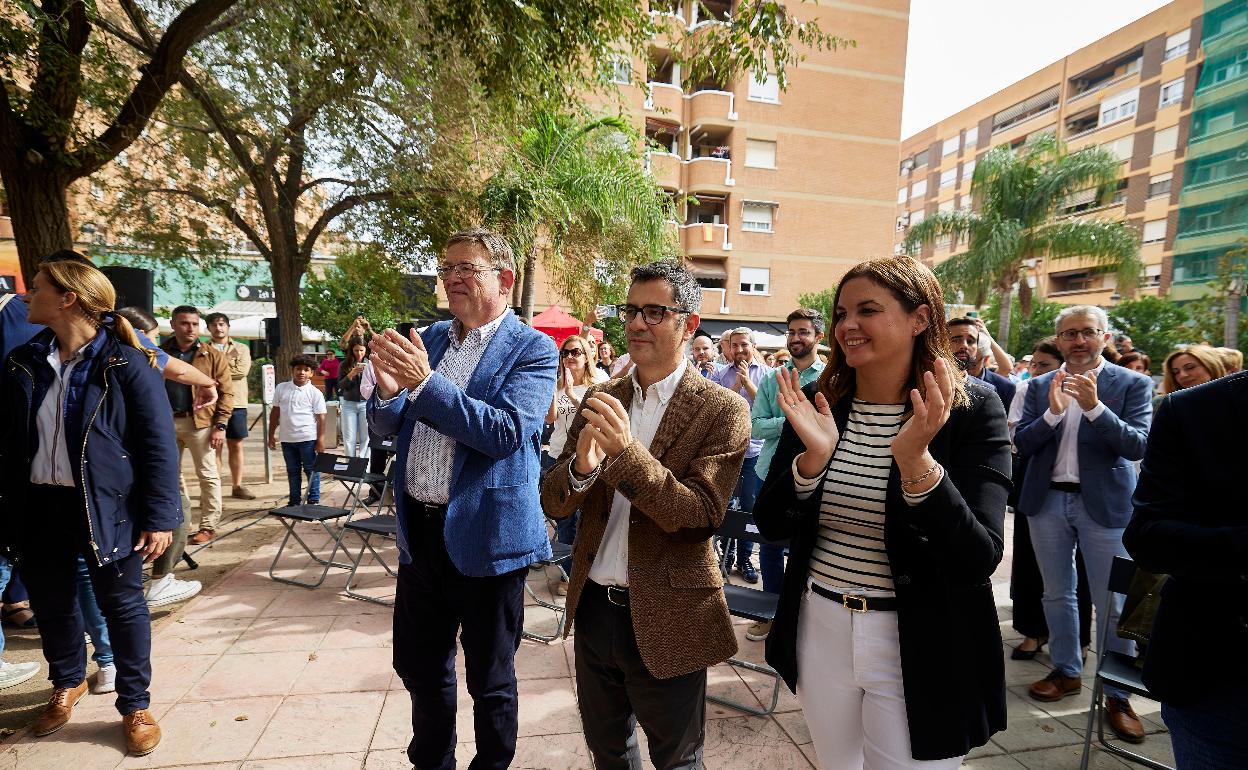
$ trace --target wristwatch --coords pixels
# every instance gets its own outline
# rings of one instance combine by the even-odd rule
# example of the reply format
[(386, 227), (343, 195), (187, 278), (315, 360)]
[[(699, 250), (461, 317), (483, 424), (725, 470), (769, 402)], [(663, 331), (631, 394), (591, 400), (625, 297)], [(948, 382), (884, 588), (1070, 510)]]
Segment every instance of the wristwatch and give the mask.
[(227, 427), (226, 423), (216, 423), (214, 429), (220, 431), (226, 431)]

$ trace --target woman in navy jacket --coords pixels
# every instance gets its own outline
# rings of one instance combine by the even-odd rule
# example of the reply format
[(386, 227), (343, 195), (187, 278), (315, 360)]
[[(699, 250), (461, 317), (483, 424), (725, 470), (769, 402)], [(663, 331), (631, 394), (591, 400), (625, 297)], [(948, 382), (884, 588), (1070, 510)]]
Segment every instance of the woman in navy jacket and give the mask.
[(80, 553), (86, 560), (96, 596), (107, 622), (115, 656), (117, 707), (123, 718), (128, 751), (136, 755), (148, 754), (159, 743), (160, 731), (149, 711), (151, 624), (141, 585), (142, 566), (163, 552), (182, 516), (178, 491), (178, 459), (169, 404), (151, 353), (140, 348), (130, 323), (112, 313), (116, 295), (107, 277), (82, 256), (63, 252), (43, 263), (26, 296), (30, 321), (50, 327), (9, 354), (0, 373), (0, 537), (19, 557), (37, 617), (54, 688), (52, 699), (32, 728), (37, 736), (52, 733), (68, 722), (75, 702), (87, 691), (82, 619), (76, 610), (76, 560)]

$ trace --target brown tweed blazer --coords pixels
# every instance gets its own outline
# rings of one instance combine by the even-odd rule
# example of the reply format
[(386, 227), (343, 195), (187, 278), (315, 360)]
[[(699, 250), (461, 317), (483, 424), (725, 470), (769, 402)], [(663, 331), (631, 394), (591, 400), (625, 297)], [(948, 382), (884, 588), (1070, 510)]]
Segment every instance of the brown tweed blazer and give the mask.
[[(748, 405), (740, 396), (704, 378), (689, 366), (668, 405), (648, 452), (637, 440), (605, 467), (593, 485), (579, 494), (572, 491), (567, 470), (585, 419), (578, 415), (571, 426), (564, 452), (545, 477), (540, 495), (545, 513), (559, 519), (581, 510), (566, 605), (568, 616), (565, 637), (575, 621), (576, 608), (590, 568), (599, 550), (616, 490), (632, 501), (628, 535), (630, 607), (638, 648), (648, 670), (658, 678), (671, 678), (722, 662), (738, 650), (722, 588), (723, 583), (709, 540), (722, 522), (728, 502), (738, 480), (751, 431)], [(628, 410), (635, 394), (631, 375), (590, 388), (585, 397), (600, 391), (614, 395)]]

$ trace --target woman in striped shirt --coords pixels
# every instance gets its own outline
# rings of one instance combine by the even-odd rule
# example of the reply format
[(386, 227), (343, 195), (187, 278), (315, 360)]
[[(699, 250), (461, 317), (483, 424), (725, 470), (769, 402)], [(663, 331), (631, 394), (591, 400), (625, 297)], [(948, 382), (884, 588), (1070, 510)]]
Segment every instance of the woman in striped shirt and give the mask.
[(1011, 463), (1004, 409), (990, 388), (968, 382), (949, 352), (941, 287), (929, 269), (906, 256), (862, 262), (848, 272), (835, 293), (834, 345), (823, 376), (804, 390), (788, 372), (779, 371), (777, 401), (787, 421), (754, 514), (764, 537), (790, 540), (790, 558), (773, 628), (767, 643), (767, 659), (799, 696), (822, 768), (957, 768), (966, 753), (1006, 726), (1003, 651), (990, 578), (1003, 553), (1003, 520)]

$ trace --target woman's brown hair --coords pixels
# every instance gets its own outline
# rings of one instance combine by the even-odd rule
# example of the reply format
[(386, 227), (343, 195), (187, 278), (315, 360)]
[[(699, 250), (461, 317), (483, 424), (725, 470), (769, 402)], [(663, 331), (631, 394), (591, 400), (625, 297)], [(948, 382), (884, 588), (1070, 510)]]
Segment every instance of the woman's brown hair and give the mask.
[(1222, 356), (1211, 346), (1200, 344), (1196, 344), (1170, 353), (1165, 360), (1163, 366), (1163, 391), (1167, 394), (1173, 393), (1183, 389), (1178, 383), (1172, 372), (1171, 367), (1173, 360), (1182, 355), (1190, 355), (1206, 369), (1212, 379), (1217, 379), (1225, 376), (1226, 371)]
[(141, 345), (134, 329), (127, 318), (114, 312), (116, 297), (115, 290), (107, 276), (93, 265), (71, 260), (59, 260), (42, 262), (40, 268), (60, 293), (71, 291), (77, 295), (77, 306), (84, 317), (97, 328), (105, 327), (122, 343), (137, 349), (145, 354), (152, 368), (157, 368), (155, 351)]
[[(943, 292), (937, 279), (929, 268), (906, 255), (872, 259), (859, 263), (848, 271), (837, 286), (833, 302), (834, 318), (830, 321), (833, 334), (840, 319), (835, 316), (842, 288), (851, 280), (864, 278), (887, 290), (899, 301), (906, 312), (912, 312), (926, 303), (930, 312), (930, 323), (914, 340), (911, 373), (905, 385), (906, 393), (917, 387), (921, 396), (926, 397), (923, 375), (933, 369), (936, 358), (944, 358), (954, 378), (953, 407), (964, 407), (970, 404), (965, 388), (966, 374), (954, 360), (949, 346), (947, 326), (943, 311), (944, 305)], [(832, 406), (855, 391), (855, 370), (846, 364), (843, 353), (835, 339), (831, 344), (827, 365), (819, 380), (819, 388)]]
[(1151, 374), (1151, 360), (1147, 355), (1137, 350), (1134, 350), (1121, 355), (1116, 364), (1121, 367), (1126, 368), (1130, 368), (1130, 364), (1137, 361), (1141, 362), (1144, 368), (1145, 372)]

